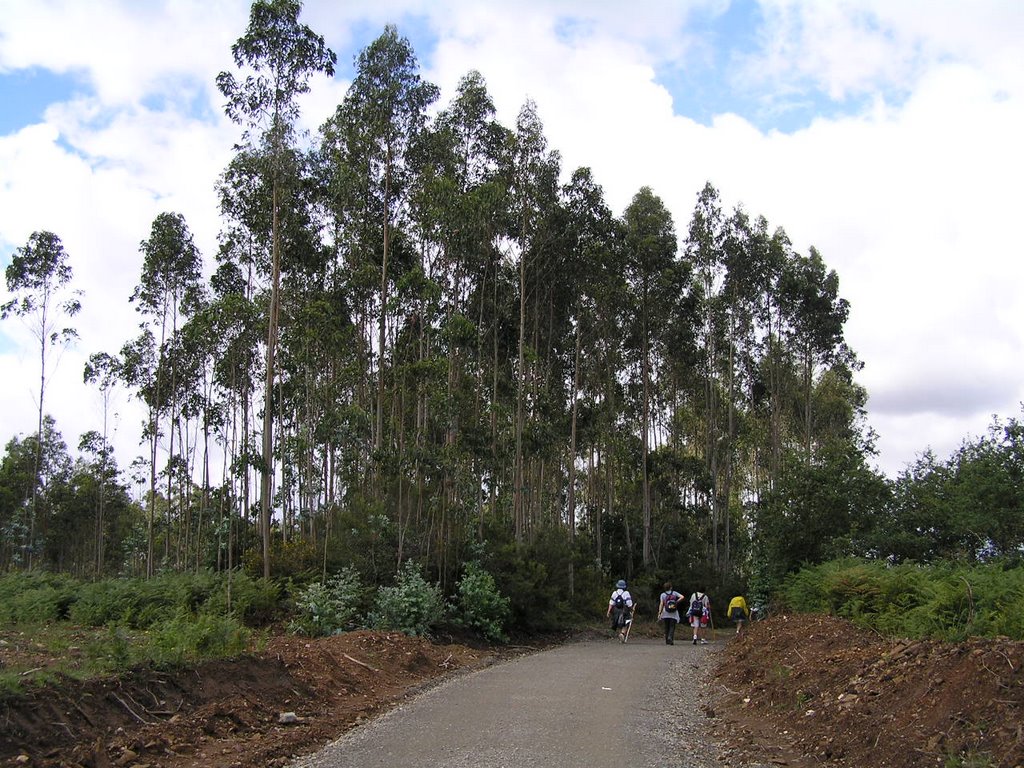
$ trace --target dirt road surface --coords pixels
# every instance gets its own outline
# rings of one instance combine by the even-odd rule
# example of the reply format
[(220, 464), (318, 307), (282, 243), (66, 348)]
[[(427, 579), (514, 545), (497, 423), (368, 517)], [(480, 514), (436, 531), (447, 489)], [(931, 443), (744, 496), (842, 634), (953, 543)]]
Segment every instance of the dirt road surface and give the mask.
[(702, 709), (720, 643), (695, 646), (686, 638), (669, 647), (662, 639), (632, 638), (624, 645), (613, 639), (578, 642), (497, 665), (452, 679), (427, 691), (389, 713), (354, 730), (321, 751), (293, 763), (294, 768), (450, 767), (511, 768), (522, 766), (609, 768), (705, 768), (718, 765), (709, 733), (708, 718)]

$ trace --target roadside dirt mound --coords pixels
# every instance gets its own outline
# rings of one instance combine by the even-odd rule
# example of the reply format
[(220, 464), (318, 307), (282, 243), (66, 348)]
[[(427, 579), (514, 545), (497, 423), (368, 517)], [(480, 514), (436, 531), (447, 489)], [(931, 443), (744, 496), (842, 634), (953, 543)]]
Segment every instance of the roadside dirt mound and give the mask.
[(715, 733), (727, 746), (727, 757), (738, 763), (753, 760), (793, 765), (881, 766), (899, 768), (918, 766), (1022, 766), (1024, 757), (1024, 643), (1005, 640), (973, 640), (960, 644), (925, 641), (888, 641), (838, 618), (813, 615), (778, 616), (749, 626), (725, 649), (715, 676), (724, 693), (715, 706)]
[(230, 661), (218, 661), (176, 672), (137, 671), (119, 678), (82, 683), (70, 679), (0, 702), (0, 765), (106, 768), (110, 766), (205, 766), (217, 768), (284, 765), (294, 755), (309, 753), (365, 718), (391, 707), (408, 693), (457, 670), (481, 666), (493, 659), (491, 653), (461, 645), (439, 645), (397, 633), (360, 632), (321, 639), (275, 636), (264, 652)]

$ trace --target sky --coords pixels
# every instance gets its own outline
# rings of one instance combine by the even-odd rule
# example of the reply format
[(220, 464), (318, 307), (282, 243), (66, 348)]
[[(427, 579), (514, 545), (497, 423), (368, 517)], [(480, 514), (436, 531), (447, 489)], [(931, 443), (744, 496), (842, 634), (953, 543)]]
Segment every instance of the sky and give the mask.
[[(353, 58), (391, 23), (413, 43), (424, 77), (441, 88), (440, 107), (452, 99), (458, 81), (472, 69), (482, 73), (503, 123), (511, 127), (526, 100), (535, 101), (550, 147), (562, 153), (564, 173), (590, 166), (614, 213), (621, 214), (639, 188), (649, 185), (673, 214), (679, 237), (684, 236), (700, 189), (710, 180), (728, 214), (736, 205), (786, 231), (799, 253), (815, 247), (840, 278), (840, 293), (852, 305), (845, 337), (864, 365), (857, 378), (869, 394), (867, 421), (877, 435), (876, 468), (894, 478), (928, 450), (944, 461), (964, 442), (984, 435), (994, 419), (1020, 418), (1024, 389), (1024, 241), (1017, 230), (1024, 203), (1024, 4), (1017, 0), (519, 0), (305, 0), (302, 18), (339, 56), (334, 78), (318, 77), (302, 103), (304, 127), (313, 133), (341, 101), (353, 75)], [(241, 134), (225, 117), (214, 77), (233, 66), (229, 48), (247, 27), (249, 2), (239, 0), (0, 0), (0, 267), (38, 230), (51, 230), (64, 241), (84, 309), (73, 321), (80, 341), (52, 357), (44, 403), (73, 452), (83, 431), (103, 428), (99, 393), (82, 382), (83, 365), (92, 352), (116, 353), (137, 332), (139, 318), (128, 300), (142, 270), (139, 246), (159, 212), (182, 212), (208, 264), (213, 260), (219, 226), (214, 185)], [(24, 322), (12, 317), (0, 323), (0, 441), (36, 432), (40, 349)], [(123, 469), (140, 453), (141, 411), (125, 391), (115, 394), (113, 440)]]

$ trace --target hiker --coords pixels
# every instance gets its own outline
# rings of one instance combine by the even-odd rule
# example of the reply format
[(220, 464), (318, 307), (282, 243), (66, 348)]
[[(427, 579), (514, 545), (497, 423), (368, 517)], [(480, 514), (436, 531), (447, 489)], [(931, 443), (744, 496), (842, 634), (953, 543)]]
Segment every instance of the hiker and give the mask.
[(707, 644), (705, 637), (707, 625), (710, 619), (710, 601), (706, 593), (696, 590), (690, 597), (687, 614), (690, 626), (693, 630), (693, 644)]
[(627, 583), (623, 580), (619, 580), (616, 584), (616, 588), (611, 595), (606, 615), (612, 618), (611, 630), (618, 631), (619, 642), (625, 642), (625, 631), (632, 618), (633, 599), (627, 589)]
[(741, 634), (743, 623), (749, 619), (749, 611), (745, 599), (742, 595), (738, 595), (732, 598), (728, 606), (727, 613), (728, 617), (736, 624), (736, 635)]
[(673, 646), (676, 626), (680, 620), (679, 606), (684, 600), (683, 595), (673, 590), (671, 581), (665, 581), (664, 590), (660, 597), (658, 612), (658, 620), (664, 621), (665, 643)]

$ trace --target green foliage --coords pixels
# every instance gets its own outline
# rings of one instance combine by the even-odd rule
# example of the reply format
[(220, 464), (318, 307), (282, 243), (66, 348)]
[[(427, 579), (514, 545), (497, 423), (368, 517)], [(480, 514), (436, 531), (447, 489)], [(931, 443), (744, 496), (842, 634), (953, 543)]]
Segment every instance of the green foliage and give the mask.
[(511, 623), (516, 630), (529, 633), (557, 628), (565, 623), (568, 591), (562, 579), (556, 578), (564, 569), (564, 565), (560, 568), (544, 556), (544, 549), (528, 545), (518, 545), (512, 542), (495, 548), (492, 572), (499, 574), (502, 592), (510, 599)]
[(467, 628), (492, 641), (504, 642), (507, 638), (505, 628), (511, 614), (509, 599), (501, 595), (497, 588), (493, 576), (476, 561), (471, 561), (465, 565), (462, 577), (456, 586), (455, 611), (454, 620), (456, 624)]
[(891, 493), (883, 477), (867, 466), (864, 455), (841, 443), (834, 443), (824, 449), (818, 462), (808, 463), (795, 456), (789, 457), (776, 487), (763, 498), (756, 512), (756, 557), (765, 567), (764, 576), (774, 585), (787, 574), (797, 570), (803, 564), (816, 564), (837, 558), (861, 553), (868, 528), (877, 511), (886, 507)]
[(242, 571), (218, 574), (218, 582), (199, 607), (202, 612), (213, 615), (224, 615), (231, 614), (237, 617), (248, 626), (262, 626), (272, 621), (279, 612), (279, 603), (281, 596), (281, 587), (276, 581), (253, 577)]
[(124, 669), (128, 667), (133, 659), (132, 643), (130, 637), (123, 628), (112, 624), (108, 628), (108, 635), (101, 641), (93, 645), (90, 649), (92, 656), (99, 658), (106, 658), (114, 669)]
[(230, 613), (251, 624), (265, 623), (276, 613), (280, 588), (274, 583), (236, 573), (163, 574), (148, 580), (134, 579), (110, 579), (93, 582), (82, 582), (65, 575), (34, 571), (10, 573), (0, 576), (0, 619), (9, 624), (32, 624), (68, 620), (80, 625), (98, 627), (114, 624), (136, 629), (145, 629), (179, 612), (195, 615), (225, 615)]
[(1001, 564), (923, 566), (908, 564), (890, 566), (880, 562), (847, 559), (805, 568), (786, 579), (780, 596), (788, 608), (800, 612), (824, 612), (838, 615), (891, 636), (959, 641), (971, 636), (1006, 636), (1016, 640), (1024, 640), (1024, 567), (1005, 567)]
[(109, 623), (131, 625), (138, 601), (139, 580), (109, 580), (87, 583), (80, 586), (77, 600), (71, 608), (69, 618), (76, 623), (88, 626), (103, 626)]
[(246, 650), (250, 632), (231, 616), (200, 615), (196, 618), (184, 613), (154, 626), (149, 644), (149, 657), (159, 665), (178, 665), (205, 659), (235, 656)]
[(445, 607), (440, 588), (425, 581), (417, 565), (408, 560), (399, 571), (395, 585), (378, 587), (374, 609), (368, 616), (368, 624), (375, 629), (396, 630), (412, 636), (428, 636), (431, 629), (440, 623), (444, 617)]
[(943, 764), (944, 768), (992, 768), (995, 764), (991, 756), (985, 753), (972, 751), (969, 751), (963, 754), (951, 755), (946, 758)]
[(349, 567), (328, 578), (326, 582), (314, 582), (302, 589), (296, 598), (296, 617), (289, 623), (289, 631), (310, 636), (324, 636), (355, 628), (364, 589), (357, 571), (353, 568)]
[(996, 419), (985, 437), (963, 444), (947, 461), (940, 461), (929, 453), (923, 456), (897, 480), (894, 486), (894, 504), (873, 544), (879, 556), (898, 561), (936, 562), (942, 560), (973, 562), (996, 558), (1021, 559), (1024, 546), (1024, 425), (1013, 418), (1004, 423)]
[[(321, 566), (321, 555), (308, 540), (293, 538), (284, 543), (276, 536), (271, 543), (270, 561), (271, 571), (275, 578), (284, 579), (292, 578), (306, 580), (318, 572)], [(263, 553), (258, 547), (246, 551), (242, 561), (245, 573), (254, 579), (263, 575)]]
[(76, 581), (65, 575), (34, 571), (26, 573), (16, 572), (0, 576), (0, 619), (9, 624), (28, 623), (41, 623), (61, 620), (67, 617), (69, 608), (75, 598)]

